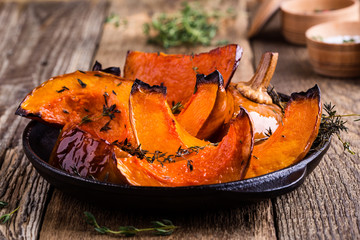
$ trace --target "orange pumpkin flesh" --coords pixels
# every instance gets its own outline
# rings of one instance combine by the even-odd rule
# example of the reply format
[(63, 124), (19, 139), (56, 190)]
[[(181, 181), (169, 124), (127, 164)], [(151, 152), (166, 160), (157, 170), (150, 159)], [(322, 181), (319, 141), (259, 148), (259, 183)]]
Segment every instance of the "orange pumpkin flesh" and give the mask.
[(233, 96), (234, 102), (234, 114), (238, 113), (241, 107), (245, 108), (248, 112), (254, 124), (254, 139), (260, 140), (268, 137), (266, 135), (270, 129), (273, 133), (281, 123), (283, 114), (280, 107), (274, 104), (260, 104), (253, 101), (245, 97), (238, 91), (234, 85), (230, 85), (228, 88), (228, 92)]
[(215, 70), (215, 72), (206, 76), (202, 74), (197, 74), (196, 85), (196, 92), (192, 96), (181, 112), (176, 118), (180, 125), (185, 128), (185, 130), (193, 136), (197, 136), (198, 133), (210, 115), (214, 107), (217, 98), (217, 94), (220, 86), (223, 85), (223, 80), (219, 72)]
[(133, 85), (130, 96), (130, 120), (137, 140), (137, 144), (141, 146), (142, 149), (152, 152), (158, 151), (170, 153), (176, 153), (179, 147), (186, 148), (193, 146), (204, 146), (208, 144), (208, 142), (203, 141), (192, 136), (176, 121), (166, 101), (166, 88), (163, 86), (151, 86), (139, 80), (136, 80)]
[(116, 140), (121, 141), (128, 139), (128, 141), (134, 142), (132, 130), (130, 126), (128, 101), (133, 81), (126, 80), (113, 75), (97, 71), (89, 72), (82, 72), (78, 71), (73, 73), (63, 75), (50, 79), (42, 84), (25, 97), (16, 112), (16, 114), (41, 121), (50, 124), (62, 126), (67, 123), (82, 124), (86, 131), (99, 138), (112, 142)]
[(162, 53), (148, 53), (133, 51), (128, 52), (124, 68), (124, 77), (128, 79), (139, 79), (151, 85), (159, 85), (163, 83), (167, 88), (168, 91), (167, 100), (169, 104), (180, 102), (185, 103), (189, 100), (193, 93), (195, 85), (196, 74), (203, 74), (207, 75), (217, 70), (223, 75), (225, 86), (229, 83), (239, 63), (242, 53), (242, 47), (232, 44), (215, 49), (207, 53), (203, 53), (194, 55), (185, 55), (177, 54), (169, 55)]
[(254, 147), (253, 155), (251, 160), (249, 169), (246, 175), (246, 178), (251, 178), (275, 171), (289, 166), (296, 163), (305, 157), (309, 150), (318, 133), (321, 117), (322, 106), (320, 99), (320, 90), (317, 85), (306, 92), (297, 93), (293, 93), (285, 109), (285, 114), (281, 124), (273, 134), (264, 142)]
[(90, 177), (98, 180), (120, 184), (128, 183), (126, 179), (117, 168), (117, 165), (115, 156), (130, 157), (130, 155), (111, 145), (103, 140), (98, 139), (89, 133), (81, 129), (81, 126), (72, 125), (72, 124), (65, 125), (60, 134), (54, 148), (49, 161), (50, 164), (69, 173), (84, 177)]
[[(223, 125), (227, 125), (232, 117), (234, 109), (233, 96), (230, 94), (228, 94), (223, 84), (220, 84), (218, 88), (215, 104), (209, 116), (206, 120), (197, 134), (196, 137), (202, 139), (207, 139), (216, 138), (216, 133), (221, 129)], [(203, 101), (207, 101), (204, 98)], [(239, 114), (239, 110), (238, 112), (237, 114)]]
[(272, 99), (267, 92), (267, 88), (269, 85), (276, 68), (278, 57), (278, 53), (267, 52), (263, 54), (255, 74), (249, 82), (243, 83), (238, 83), (238, 84), (229, 86), (228, 92), (232, 94), (234, 99), (234, 113), (236, 114), (239, 110), (241, 106), (248, 110), (249, 114), (253, 120), (255, 132), (255, 140), (262, 140), (267, 137), (268, 131), (274, 132), (277, 128), (282, 118), (282, 112), (280, 107), (272, 103)]
[(241, 110), (240, 114), (230, 122), (230, 126), (226, 135), (217, 146), (211, 145), (206, 146), (197, 153), (193, 153), (176, 158), (175, 162), (161, 162), (155, 161), (152, 163), (135, 157), (125, 158), (117, 158), (118, 167), (122, 173), (132, 185), (147, 186), (181, 186), (200, 185), (220, 183), (240, 180), (244, 177), (249, 161), (253, 145), (252, 128), (251, 121), (245, 110)]

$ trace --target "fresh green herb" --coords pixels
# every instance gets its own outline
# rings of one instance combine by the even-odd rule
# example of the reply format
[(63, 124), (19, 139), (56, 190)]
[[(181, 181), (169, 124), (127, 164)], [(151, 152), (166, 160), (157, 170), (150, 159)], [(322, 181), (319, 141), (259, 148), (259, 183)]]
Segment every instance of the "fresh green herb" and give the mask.
[(258, 157), (254, 155), (252, 156), (256, 159), (258, 159)]
[(81, 79), (77, 79), (77, 80), (82, 88), (84, 88), (88, 85), (84, 83)]
[(154, 18), (151, 23), (144, 24), (144, 32), (148, 38), (148, 42), (159, 45), (166, 48), (183, 45), (210, 45), (217, 32), (219, 19), (223, 15), (217, 11), (210, 13), (208, 13), (202, 9), (202, 7), (197, 5), (193, 6), (187, 3), (183, 3), (183, 7), (180, 12), (170, 15), (163, 13), (158, 18)]
[[(322, 114), (322, 118), (321, 121), (318, 135), (313, 144), (316, 149), (323, 146), (334, 133), (338, 137), (339, 141), (343, 144), (344, 150), (352, 154), (356, 153), (352, 150), (349, 142), (343, 141), (340, 135), (341, 132), (347, 132), (348, 128), (344, 125), (347, 123), (343, 119), (343, 117), (349, 117), (360, 116), (360, 114), (353, 114), (339, 115), (335, 109), (335, 105), (325, 103), (323, 106), (326, 114)], [(360, 120), (358, 119), (354, 121)]]
[(66, 90), (68, 90), (70, 89), (65, 86), (63, 86), (61, 90), (56, 90), (56, 92), (60, 93)]
[(7, 206), (9, 204), (7, 202), (1, 201), (0, 202), (0, 209), (1, 209)]
[(123, 83), (121, 82), (120, 82), (116, 85), (119, 86)]
[(11, 212), (7, 214), (5, 214), (1, 216), (0, 217), (0, 221), (3, 225), (4, 224), (10, 220), (15, 212), (20, 208), (18, 207)]
[(227, 40), (220, 40), (216, 42), (216, 44), (217, 46), (221, 46), (229, 44), (229, 41)]
[(128, 22), (126, 19), (121, 20), (119, 16), (120, 15), (114, 14), (116, 13), (112, 13), (106, 18), (105, 23), (109, 23), (114, 25), (116, 28), (120, 26), (121, 25), (127, 26)]
[(169, 220), (156, 221), (152, 222), (152, 227), (139, 229), (132, 226), (121, 226), (116, 230), (112, 230), (107, 227), (103, 226), (101, 226), (98, 224), (94, 215), (89, 212), (84, 212), (84, 213), (87, 223), (93, 226), (95, 231), (96, 231), (102, 234), (116, 234), (122, 235), (128, 237), (133, 236), (139, 233), (144, 232), (153, 232), (153, 234), (157, 235), (166, 236), (171, 235), (177, 227)]
[(86, 74), (86, 72), (79, 70), (77, 70), (81, 73)]
[(101, 77), (103, 77), (103, 75), (99, 74), (94, 74), (94, 76)]
[(66, 110), (64, 109), (63, 109), (63, 113), (68, 114), (70, 113)]
[(113, 89), (112, 92), (114, 95), (118, 95), (117, 94)]
[(86, 112), (88, 112), (90, 111), (86, 108), (84, 108), (85, 113)]
[(323, 41), (323, 37), (321, 36), (312, 36), (312, 39), (316, 41)]
[(175, 105), (173, 101), (172, 105), (173, 105), (171, 109), (173, 114), (175, 115), (180, 113), (181, 111), (184, 107), (181, 103), (182, 102), (177, 102)]
[(349, 40), (345, 40), (344, 38), (343, 43), (351, 43), (355, 42), (355, 39), (351, 38)]

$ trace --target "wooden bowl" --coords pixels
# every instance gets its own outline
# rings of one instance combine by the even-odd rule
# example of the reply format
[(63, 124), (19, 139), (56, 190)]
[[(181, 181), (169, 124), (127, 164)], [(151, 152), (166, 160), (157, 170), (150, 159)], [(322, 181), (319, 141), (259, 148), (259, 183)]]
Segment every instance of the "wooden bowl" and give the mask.
[(349, 35), (352, 36), (360, 36), (360, 22), (328, 22), (330, 23), (325, 23), (312, 27), (306, 32), (307, 46), (309, 59), (314, 68), (315, 72), (323, 75), (335, 77), (355, 77), (360, 76), (360, 43), (343, 43), (339, 44), (335, 43), (326, 43), (321, 40), (329, 37)]
[(305, 45), (306, 43), (305, 33), (308, 28), (321, 23), (332, 21), (359, 21), (359, 2), (356, 0), (294, 0), (292, 1), (286, 1), (281, 4), (282, 20), (282, 33), (286, 40), (292, 43), (297, 44)]

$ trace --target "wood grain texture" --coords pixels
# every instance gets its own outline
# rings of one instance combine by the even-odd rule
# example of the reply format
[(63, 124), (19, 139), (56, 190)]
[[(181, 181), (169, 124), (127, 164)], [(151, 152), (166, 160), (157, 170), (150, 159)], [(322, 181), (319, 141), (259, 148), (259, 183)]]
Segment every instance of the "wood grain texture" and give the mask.
[[(165, 49), (155, 45), (147, 44), (147, 39), (143, 31), (143, 24), (151, 21), (152, 18), (164, 12), (173, 13), (181, 9), (182, 1), (150, 0), (134, 1), (122, 0), (113, 1), (109, 14), (113, 13), (119, 16), (120, 27), (116, 27), (114, 24), (108, 23), (104, 26), (104, 31), (98, 51), (96, 55), (95, 59), (103, 63), (103, 66), (117, 66), (123, 68), (125, 61), (125, 57), (128, 50), (134, 50), (147, 52), (151, 52), (182, 53), (186, 54), (206, 52), (217, 46), (208, 46), (180, 47)], [(221, 20), (219, 29), (216, 37), (213, 42), (215, 43), (219, 40), (227, 40), (231, 43), (236, 43), (243, 47), (244, 53), (239, 67), (233, 78), (233, 82), (249, 80), (252, 75), (252, 54), (248, 40), (245, 38), (247, 25), (246, 1), (242, 0), (218, 0), (208, 1), (205, 0), (201, 1), (196, 1), (207, 11), (212, 12), (216, 10), (228, 17), (226, 17)], [(227, 14), (227, 9), (231, 9), (235, 16)]]
[[(107, 226), (114, 229), (122, 225), (132, 225), (140, 228), (149, 226), (151, 221), (160, 220), (164, 218), (172, 220), (174, 224), (180, 226), (175, 233), (165, 239), (276, 239), (272, 204), (270, 200), (255, 204), (244, 205), (230, 210), (210, 210), (205, 212), (197, 211), (180, 213), (160, 212), (140, 212), (119, 210), (114, 206), (101, 206), (77, 199), (59, 191), (56, 189), (48, 206), (41, 232), (40, 239), (113, 239), (114, 236), (101, 235), (85, 222), (83, 212), (88, 211), (94, 214), (100, 225)], [(165, 11), (174, 11), (180, 7), (180, 1), (145, 1), (113, 1), (108, 13), (119, 14), (120, 22), (126, 19), (128, 23), (126, 26), (120, 24), (118, 28), (109, 23), (105, 24), (103, 35), (95, 59), (101, 62), (104, 67), (124, 65), (127, 49), (156, 52), (165, 50), (152, 45), (148, 45), (142, 31), (142, 24), (150, 19), (154, 14)], [(232, 42), (236, 42), (243, 46), (245, 53), (235, 77), (236, 81), (246, 81), (253, 75), (252, 56), (249, 43), (245, 38), (247, 22), (245, 11), (245, 1), (210, 1), (200, 1), (207, 7), (211, 9), (220, 6), (224, 10), (232, 6), (238, 14), (236, 19), (232, 19), (220, 33), (220, 37), (225, 36)], [(193, 48), (182, 48), (168, 49), (170, 53), (180, 52), (186, 53), (207, 51), (213, 47), (197, 47)], [(159, 239), (149, 234), (134, 237), (134, 239)], [(143, 204), (147, 204), (145, 198)]]
[[(349, 133), (342, 135), (344, 140), (350, 142), (356, 155), (344, 153), (342, 145), (335, 137), (328, 152), (319, 165), (298, 189), (286, 195), (275, 199), (274, 204), (276, 216), (275, 220), (278, 231), (277, 235), (279, 239), (358, 239), (360, 235), (360, 162), (359, 158), (360, 148), (360, 133), (359, 122), (353, 122), (354, 118), (348, 118)], [(308, 60), (306, 47), (298, 47), (285, 42), (280, 33), (280, 20), (277, 16), (257, 39), (253, 40), (253, 47), (255, 54), (255, 59), (259, 60), (262, 52), (270, 50), (279, 52), (278, 66), (272, 83), (279, 92), (289, 93), (296, 91), (303, 91), (317, 83), (321, 87), (322, 102), (332, 102), (340, 114), (360, 113), (360, 79), (344, 79), (328, 78), (315, 74)]]
[(9, 203), (8, 207), (0, 211), (1, 215), (19, 206), (21, 207), (8, 224), (0, 225), (0, 239), (37, 239), (41, 224), (49, 189), (49, 185), (39, 176), (24, 155), (22, 148), (21, 135), (27, 121), (13, 114), (20, 102), (30, 90), (52, 76), (80, 69), (88, 69), (101, 32), (101, 28), (105, 18), (106, 3), (101, 1), (87, 2), (74, 1), (66, 3), (57, 2), (15, 3), (0, 3), (0, 22), (5, 24), (0, 24), (0, 59), (1, 63), (0, 70), (0, 186), (0, 199)]

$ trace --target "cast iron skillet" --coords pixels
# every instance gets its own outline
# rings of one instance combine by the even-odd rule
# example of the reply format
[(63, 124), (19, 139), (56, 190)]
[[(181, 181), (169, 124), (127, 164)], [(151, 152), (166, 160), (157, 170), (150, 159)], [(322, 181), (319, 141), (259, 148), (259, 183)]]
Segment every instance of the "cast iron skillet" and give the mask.
[(261, 176), (245, 180), (219, 184), (197, 186), (179, 187), (143, 187), (120, 185), (97, 181), (92, 179), (87, 179), (72, 175), (48, 164), (48, 160), (59, 133), (59, 129), (48, 126), (36, 121), (31, 121), (24, 130), (23, 137), (23, 144), (25, 153), (32, 164), (43, 178), (44, 177), (50, 184), (63, 191), (87, 200), (122, 206), (129, 209), (133, 207), (140, 208), (147, 208), (176, 209), (225, 207), (238, 206), (246, 202), (258, 201), (278, 196), (290, 192), (302, 184), (305, 178), (317, 165), (329, 147), (331, 139), (319, 150), (310, 152), (305, 158), (298, 163), (287, 168)]

